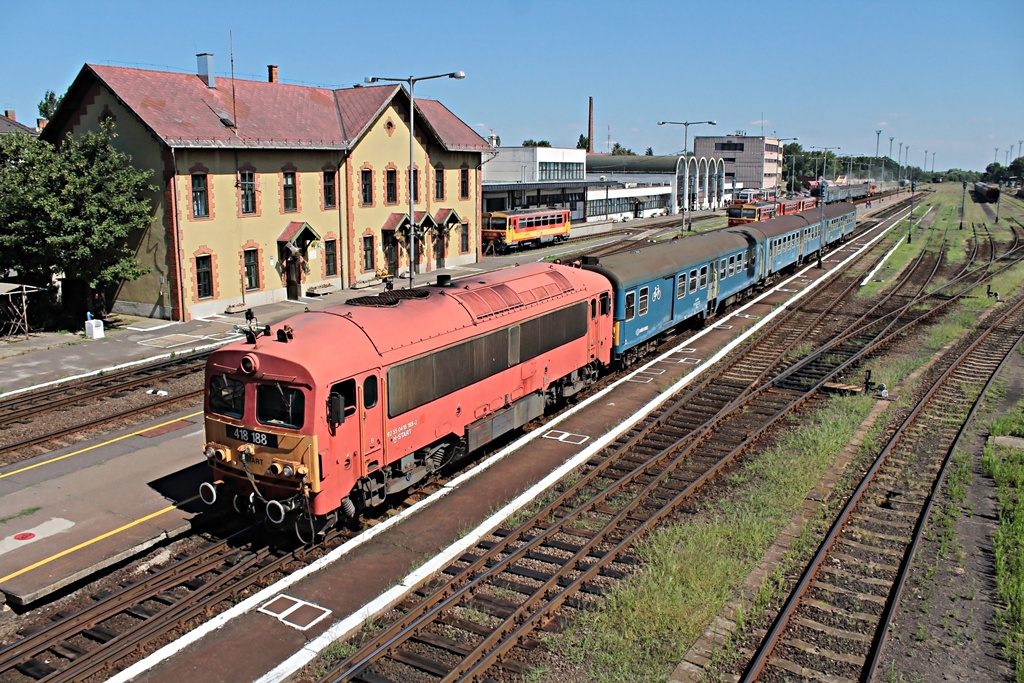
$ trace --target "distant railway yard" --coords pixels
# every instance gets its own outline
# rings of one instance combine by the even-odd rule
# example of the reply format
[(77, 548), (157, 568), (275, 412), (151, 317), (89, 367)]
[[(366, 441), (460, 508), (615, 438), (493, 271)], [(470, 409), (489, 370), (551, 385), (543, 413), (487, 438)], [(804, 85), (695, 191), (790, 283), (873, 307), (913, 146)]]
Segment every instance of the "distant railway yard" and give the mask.
[[(325, 384), (269, 365), (274, 348), (310, 365), (321, 353), (355, 357), (355, 345), (305, 352), (302, 324), (257, 310), (266, 320), (229, 326), (239, 345), (212, 353), (168, 354), (161, 362), (0, 396), (0, 481), (10, 502), (0, 512), (9, 537), (1, 542), (0, 682), (130, 680), (446, 681), (1011, 680), (1024, 678), (1024, 565), (1016, 488), (1024, 458), (1024, 201), (1012, 195), (976, 196), (951, 183), (918, 187), (912, 203), (908, 188), (860, 209), (855, 231), (821, 248), (827, 225), (800, 227), (795, 263), (765, 270), (787, 247), (786, 238), (744, 256), (711, 261), (710, 274), (680, 261), (678, 280), (618, 304), (616, 285), (580, 309), (590, 357), (553, 378), (536, 407), (519, 410), (507, 393), (490, 409), (516, 429), (488, 421), (486, 438), (462, 398), (453, 414), (466, 419), (469, 448), (439, 437), (374, 479), (372, 415), (378, 385), (363, 381), (309, 398), (320, 435), (304, 457), (266, 456), (304, 428), (289, 383)], [(472, 273), (464, 288), (437, 286), (364, 294), (365, 330), (427, 289), (452, 299), (526, 261), (558, 262), (578, 289), (592, 286), (596, 273), (568, 267), (617, 262), (647, 244), (693, 240), (673, 216), (483, 260), (497, 275)], [(666, 295), (695, 312), (649, 340), (650, 354), (619, 349), (633, 309), (640, 316)], [(31, 495), (49, 484), (70, 499), (102, 498), (121, 520), (95, 530), (75, 518), (73, 502), (53, 513)], [(462, 390), (455, 370), (480, 373), (470, 355), (433, 366), (435, 393), (381, 393), (389, 405), (427, 403)], [(256, 398), (262, 426), (228, 442), (215, 423), (245, 424), (240, 376), (267, 372), (269, 398)], [(512, 345), (487, 352), (523, 364), (547, 349), (525, 322)], [(329, 446), (348, 429), (368, 448), (345, 485), (351, 456)], [(724, 211), (693, 217), (693, 234), (710, 235), (726, 226)], [(157, 495), (136, 512), (115, 509), (135, 485)], [(72, 490), (74, 463), (84, 456), (93, 472), (87, 492)], [(141, 457), (161, 459), (161, 473), (131, 474)], [(174, 531), (146, 532), (165, 513), (181, 519)], [(758, 276), (726, 298), (727, 283), (742, 271)], [(384, 429), (392, 449), (415, 424)], [(86, 536), (63, 547), (59, 530), (74, 526)], [(689, 304), (708, 284), (722, 300)], [(750, 224), (745, 235), (773, 234), (768, 222)], [(21, 542), (39, 547), (31, 561), (18, 560)], [(326, 509), (309, 490), (338, 496)], [(99, 563), (84, 556), (118, 542)], [(284, 525), (265, 523), (279, 509)], [(206, 389), (205, 435), (199, 423)]]

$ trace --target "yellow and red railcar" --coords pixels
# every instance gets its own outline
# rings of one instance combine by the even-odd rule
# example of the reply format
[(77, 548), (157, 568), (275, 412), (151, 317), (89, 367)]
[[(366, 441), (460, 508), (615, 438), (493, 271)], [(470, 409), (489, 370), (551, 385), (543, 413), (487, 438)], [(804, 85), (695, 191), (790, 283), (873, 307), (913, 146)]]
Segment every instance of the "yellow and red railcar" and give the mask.
[(436, 286), (387, 292), (292, 317), (274, 330), (268, 327), (210, 355), (206, 370), (205, 451), (215, 482), (203, 484), (199, 492), (209, 505), (227, 496), (239, 511), (247, 508), (279, 524), (292, 517), (301, 536), (343, 514), (351, 516), (416, 483), (433, 472), (541, 415), (546, 407), (589, 386), (610, 361), (612, 321), (611, 286), (600, 274), (565, 266), (533, 263), (474, 277), (456, 287), (442, 276)]
[(484, 244), (491, 244), (498, 253), (506, 253), (516, 250), (566, 240), (570, 236), (571, 218), (569, 209), (551, 209), (508, 212), (484, 212), (481, 218), (481, 239)]
[(730, 227), (743, 224), (769, 220), (775, 217), (777, 208), (775, 202), (767, 201), (748, 203), (730, 206), (727, 211), (728, 225)]

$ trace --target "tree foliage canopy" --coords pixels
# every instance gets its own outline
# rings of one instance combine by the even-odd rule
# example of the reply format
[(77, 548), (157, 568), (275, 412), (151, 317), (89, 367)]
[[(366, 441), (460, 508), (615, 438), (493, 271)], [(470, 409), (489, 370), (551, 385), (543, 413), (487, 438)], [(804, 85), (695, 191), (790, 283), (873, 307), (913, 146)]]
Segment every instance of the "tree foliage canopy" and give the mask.
[(63, 96), (57, 96), (52, 90), (47, 90), (44, 95), (43, 99), (37, 104), (38, 108), (39, 116), (45, 119), (50, 120), (62, 101)]
[(617, 142), (613, 146), (611, 153), (613, 155), (636, 155), (631, 149), (626, 148), (622, 146)]
[(53, 275), (82, 280), (93, 289), (137, 278), (148, 271), (136, 260), (128, 238), (133, 231), (144, 229), (152, 219), (149, 199), (145, 192), (157, 190), (146, 183), (151, 173), (131, 167), (129, 157), (111, 144), (116, 135), (113, 122), (107, 121), (98, 132), (90, 132), (75, 138), (68, 136), (58, 150), (27, 135), (15, 134), (0, 136), (0, 271), (11, 269), (41, 284), (47, 284)]
[(551, 147), (551, 143), (546, 140), (538, 140), (528, 139), (523, 141), (522, 147)]
[(585, 150), (589, 149), (589, 137), (581, 133), (578, 140), (576, 148)]

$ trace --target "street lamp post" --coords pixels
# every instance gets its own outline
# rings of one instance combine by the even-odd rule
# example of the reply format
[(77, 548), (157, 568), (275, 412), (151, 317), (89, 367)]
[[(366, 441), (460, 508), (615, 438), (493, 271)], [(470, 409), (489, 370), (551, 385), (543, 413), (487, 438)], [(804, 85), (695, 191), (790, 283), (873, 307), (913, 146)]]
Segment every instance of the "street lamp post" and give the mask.
[(683, 122), (669, 121), (661, 121), (656, 125), (664, 125), (668, 124), (677, 125), (684, 125), (684, 145), (683, 156), (686, 156), (687, 152), (688, 138), (688, 125), (700, 124), (717, 125), (717, 121), (713, 120), (708, 121), (687, 121)]
[(901, 187), (903, 169), (902, 171), (903, 162), (902, 151), (903, 143), (899, 142), (898, 160), (897, 183), (897, 195), (899, 194)]
[(409, 152), (408, 188), (409, 196), (409, 211), (408, 215), (409, 227), (409, 290), (413, 289), (416, 264), (416, 240), (418, 233), (415, 223), (414, 207), (415, 195), (414, 150), (414, 114), (415, 110), (414, 97), (415, 82), (440, 78), (465, 79), (465, 74), (462, 70), (429, 76), (400, 78), (367, 76), (364, 80), (368, 84), (373, 84), (380, 81), (406, 83), (409, 87), (409, 127), (410, 131)]
[(890, 148), (888, 156), (891, 160), (891, 155), (893, 142), (894, 140), (894, 136), (890, 136), (889, 138), (890, 144)]
[(995, 218), (994, 222), (998, 225), (999, 219), (999, 212), (1003, 187), (1003, 182), (1001, 179), (998, 183), (999, 193), (997, 197), (997, 206)]
[[(823, 269), (823, 252), (827, 235), (827, 231), (824, 220), (824, 208), (827, 198), (827, 193), (828, 183), (822, 178), (820, 185), (819, 199), (820, 211), (820, 224), (819, 247), (817, 251), (817, 269)], [(825, 164), (827, 164), (827, 154), (829, 150), (838, 150), (842, 147), (823, 147), (813, 146), (809, 149), (818, 149), (823, 150), (823, 176), (825, 171)]]
[[(797, 137), (793, 137), (791, 138), (776, 138), (781, 143), (788, 141), (797, 141), (800, 139)], [(785, 160), (784, 149), (784, 145), (780, 145), (780, 152), (783, 156), (782, 163), (784, 169)], [(783, 172), (782, 184), (785, 185), (784, 173)], [(791, 181), (793, 175), (791, 166)], [(789, 190), (792, 191), (792, 186)], [(778, 189), (777, 192), (778, 195)]]
[(962, 203), (960, 215), (960, 222), (959, 229), (962, 230), (963, 228), (963, 221), (965, 209), (965, 200), (966, 192), (968, 184), (967, 180), (963, 180), (962, 183), (963, 192), (962, 193)]
[[(687, 229), (687, 212), (689, 211), (690, 195), (690, 184), (689, 165), (687, 162), (686, 171), (684, 178), (684, 182), (683, 215), (683, 219), (682, 230), (684, 234)], [(717, 125), (717, 121), (713, 120), (706, 121), (686, 121), (682, 122), (670, 121), (659, 121), (657, 125), (684, 125), (684, 145), (683, 156), (686, 157), (688, 144), (688, 129), (689, 125), (702, 124)]]

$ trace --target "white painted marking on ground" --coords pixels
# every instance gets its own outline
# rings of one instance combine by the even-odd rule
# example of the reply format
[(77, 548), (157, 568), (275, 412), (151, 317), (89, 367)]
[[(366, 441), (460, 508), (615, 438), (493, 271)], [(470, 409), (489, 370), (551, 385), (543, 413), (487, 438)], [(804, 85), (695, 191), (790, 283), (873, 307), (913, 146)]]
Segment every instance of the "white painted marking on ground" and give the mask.
[(157, 330), (179, 324), (179, 322), (175, 321), (171, 321), (164, 324), (148, 327), (126, 326), (125, 329), (136, 331), (143, 331), (145, 332)]
[[(332, 626), (262, 677), (255, 683), (277, 683), (299, 670), (333, 642), (362, 627), (365, 621), (394, 605), (422, 580), (430, 576), (461, 555), (506, 519), (545, 491), (691, 382), (693, 378), (713, 365), (791, 305), (812, 291), (813, 287), (804, 290), (777, 308), (701, 365), (679, 380), (658, 397), (603, 435), (483, 522), (475, 529), (405, 577), (402, 581)], [(396, 515), (364, 532), (306, 567), (297, 571), (229, 609), (109, 679), (109, 683), (125, 683), (223, 626), (229, 621), (250, 611), (291, 585), (328, 566), (376, 536), (422, 510), (540, 436), (540, 429), (526, 434), (475, 467), (452, 480), (438, 491)], [(632, 376), (627, 376), (610, 384), (551, 421), (548, 426), (555, 426), (595, 402), (600, 401)], [(835, 267), (841, 268), (880, 239), (890, 230), (891, 226), (871, 239), (860, 249)], [(773, 287), (729, 315), (744, 311), (775, 292)], [(637, 370), (645, 369), (679, 352), (681, 347), (675, 347)], [(711, 330), (707, 327), (685, 341), (689, 343), (704, 336)], [(808, 266), (797, 275), (802, 275), (815, 267)]]
[(626, 380), (628, 381), (638, 383), (650, 383), (654, 377), (633, 375)]
[(695, 364), (699, 363), (701, 359), (693, 357), (688, 357), (677, 361), (678, 364)]
[[(0, 541), (0, 555), (10, 552), (42, 539), (52, 536), (71, 528), (76, 525), (72, 521), (60, 518), (53, 518), (32, 528), (23, 529)], [(25, 534), (33, 534), (31, 538), (20, 540), (15, 538)]]
[(881, 260), (878, 264), (865, 278), (859, 285), (862, 287), (869, 283), (873, 277), (877, 272), (902, 243), (904, 238), (902, 236), (893, 247)]
[(665, 373), (665, 369), (650, 368), (645, 370), (637, 371), (646, 374), (659, 375)]

